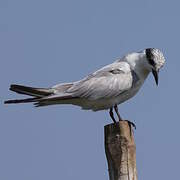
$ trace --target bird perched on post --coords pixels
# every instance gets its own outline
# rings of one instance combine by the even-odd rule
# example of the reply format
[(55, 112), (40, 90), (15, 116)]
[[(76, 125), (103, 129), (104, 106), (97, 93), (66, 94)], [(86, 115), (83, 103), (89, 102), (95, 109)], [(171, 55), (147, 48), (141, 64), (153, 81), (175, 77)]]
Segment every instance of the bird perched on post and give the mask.
[(116, 121), (113, 114), (113, 108), (118, 116), (119, 121), (122, 119), (118, 111), (118, 105), (129, 99), (135, 95), (143, 84), (143, 83), (151, 71), (155, 79), (156, 84), (158, 85), (158, 75), (160, 68), (164, 65), (165, 61), (163, 54), (159, 49), (153, 48), (148, 48), (142, 51), (130, 53), (119, 59), (111, 64), (107, 65), (91, 74), (79, 81), (67, 83), (62, 83), (54, 86), (50, 88), (36, 88), (13, 84), (10, 86), (10, 90), (15, 92), (21, 94), (32, 96), (32, 98), (12, 100), (5, 101), (4, 104), (21, 103), (26, 103), (33, 102), (36, 107), (52, 105), (57, 104), (71, 104), (79, 106), (83, 109), (96, 111), (109, 109), (110, 116), (115, 123)]

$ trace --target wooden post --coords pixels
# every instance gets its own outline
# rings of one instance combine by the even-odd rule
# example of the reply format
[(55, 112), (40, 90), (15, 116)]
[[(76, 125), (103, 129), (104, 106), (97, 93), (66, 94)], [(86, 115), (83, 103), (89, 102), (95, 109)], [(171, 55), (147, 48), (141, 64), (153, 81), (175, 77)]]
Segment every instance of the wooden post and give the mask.
[(128, 121), (120, 121), (115, 124), (111, 124), (107, 125), (104, 127), (105, 137), (105, 151), (108, 163), (109, 177), (110, 180), (137, 180), (136, 161), (136, 147), (135, 145), (133, 132), (131, 126), (132, 125), (129, 125)]

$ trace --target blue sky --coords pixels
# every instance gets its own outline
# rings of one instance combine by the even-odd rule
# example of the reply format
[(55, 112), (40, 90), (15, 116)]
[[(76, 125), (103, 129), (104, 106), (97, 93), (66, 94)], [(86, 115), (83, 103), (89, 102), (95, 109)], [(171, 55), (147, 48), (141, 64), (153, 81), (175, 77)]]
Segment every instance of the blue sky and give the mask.
[(107, 164), (104, 151), (104, 137), (103, 126), (111, 122), (107, 111), (96, 112), (83, 111), (78, 107), (67, 105), (35, 109), (32, 104), (4, 106), (3, 100), (20, 97), (21, 96), (8, 91), (9, 85), (13, 83), (23, 84), (31, 86), (49, 87), (58, 83), (78, 80), (97, 69), (112, 62), (118, 58), (129, 52), (142, 50), (147, 47), (156, 47), (162, 50), (166, 59), (166, 64), (160, 73), (159, 86), (157, 88), (151, 74), (137, 96), (131, 100), (119, 106), (122, 117), (136, 123), (137, 129), (135, 133), (137, 152), (137, 165), (139, 179), (165, 179), (179, 179), (179, 163), (180, 159), (178, 155), (180, 150), (179, 131), (179, 95), (180, 85), (179, 81), (180, 73), (178, 67), (180, 63), (178, 55), (179, 51), (180, 29), (179, 19), (180, 15), (179, 7), (180, 1), (168, 1), (158, 0), (147, 1), (141, 0), (137, 1), (101, 0), (75, 0), (53, 0), (49, 1), (45, 0), (0, 0), (0, 58), (1, 64), (0, 68), (1, 96), (0, 112), (1, 116), (0, 123), (0, 179), (9, 180), (47, 180), (51, 179), (56, 180), (63, 179), (67, 180), (76, 179), (108, 179)]

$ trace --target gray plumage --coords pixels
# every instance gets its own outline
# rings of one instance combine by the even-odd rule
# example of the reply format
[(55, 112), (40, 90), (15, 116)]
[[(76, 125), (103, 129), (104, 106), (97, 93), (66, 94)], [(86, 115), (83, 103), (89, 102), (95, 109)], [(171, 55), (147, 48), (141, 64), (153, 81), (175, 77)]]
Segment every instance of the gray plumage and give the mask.
[[(14, 91), (18, 93), (32, 96), (34, 98), (30, 98), (21, 100), (13, 100), (5, 101), (5, 103), (19, 103), (34, 102), (36, 107), (58, 104), (70, 104), (77, 105), (85, 109), (90, 109), (96, 111), (105, 109), (109, 109), (129, 99), (135, 95), (138, 91), (151, 71), (156, 71), (156, 75), (159, 70), (163, 65), (165, 61), (162, 53), (159, 49), (150, 48), (144, 50), (140, 52), (131, 53), (118, 60), (113, 63), (102, 68), (89, 75), (83, 79), (79, 81), (70, 83), (62, 83), (54, 86), (50, 88), (35, 88), (18, 85), (11, 85), (10, 90)], [(158, 82), (157, 76), (156, 81)]]

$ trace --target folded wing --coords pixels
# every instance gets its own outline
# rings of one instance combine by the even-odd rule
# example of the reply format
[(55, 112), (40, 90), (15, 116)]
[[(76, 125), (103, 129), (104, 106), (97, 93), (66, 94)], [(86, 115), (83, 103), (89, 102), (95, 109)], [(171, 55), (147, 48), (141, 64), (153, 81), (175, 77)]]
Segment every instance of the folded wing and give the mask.
[(112, 98), (117, 96), (123, 92), (131, 88), (133, 80), (132, 77), (131, 71), (129, 65), (125, 62), (117, 62), (119, 63), (114, 63), (103, 68), (90, 75), (86, 78), (78, 82), (75, 82), (68, 90), (67, 88), (67, 93), (69, 93), (74, 97), (85, 98), (91, 100), (96, 100), (104, 98)]

